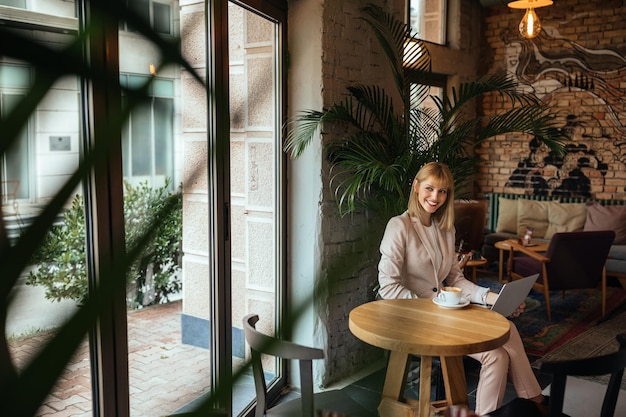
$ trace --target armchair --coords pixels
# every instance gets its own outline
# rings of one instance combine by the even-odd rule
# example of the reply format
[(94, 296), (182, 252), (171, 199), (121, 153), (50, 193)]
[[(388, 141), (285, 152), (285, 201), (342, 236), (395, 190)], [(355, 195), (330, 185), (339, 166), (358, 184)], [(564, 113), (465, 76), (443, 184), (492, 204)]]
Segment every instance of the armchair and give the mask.
[(509, 273), (514, 280), (537, 273), (541, 274), (533, 287), (544, 294), (548, 320), (551, 321), (550, 298), (550, 290), (562, 290), (564, 295), (565, 290), (576, 289), (597, 288), (600, 284), (602, 295), (602, 316), (606, 314), (606, 271), (605, 264), (615, 235), (614, 231), (585, 231), (581, 232), (569, 232), (555, 233), (550, 241), (545, 254), (535, 252), (517, 243), (510, 244), (509, 267)]

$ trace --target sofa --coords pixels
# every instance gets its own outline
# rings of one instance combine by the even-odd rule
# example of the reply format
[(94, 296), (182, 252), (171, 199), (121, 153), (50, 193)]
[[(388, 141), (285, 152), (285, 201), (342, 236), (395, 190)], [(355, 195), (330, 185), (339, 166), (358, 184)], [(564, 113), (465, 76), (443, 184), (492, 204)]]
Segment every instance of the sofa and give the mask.
[(599, 200), (567, 197), (555, 198), (543, 196), (513, 194), (509, 193), (490, 193), (485, 195), (488, 208), (485, 232), (483, 237), (482, 254), (490, 262), (498, 261), (499, 251), (494, 246), (496, 242), (512, 238), (518, 238), (524, 235), (528, 226), (533, 228), (532, 240), (550, 240), (554, 233), (563, 232), (601, 230), (615, 230), (616, 236), (606, 263), (607, 275), (616, 277), (626, 289), (626, 200)]

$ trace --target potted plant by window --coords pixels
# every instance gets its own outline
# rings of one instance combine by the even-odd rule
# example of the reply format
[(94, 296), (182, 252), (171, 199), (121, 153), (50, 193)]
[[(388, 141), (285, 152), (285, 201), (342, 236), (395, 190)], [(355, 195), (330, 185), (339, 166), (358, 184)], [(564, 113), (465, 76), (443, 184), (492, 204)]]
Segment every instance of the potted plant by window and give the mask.
[[(405, 210), (413, 177), (422, 165), (431, 161), (440, 161), (450, 166), (456, 182), (455, 188), (461, 190), (476, 171), (479, 160), (474, 152), (475, 147), (491, 137), (516, 132), (533, 135), (558, 154), (562, 153), (563, 145), (568, 139), (556, 125), (555, 115), (533, 95), (522, 93), (505, 73), (488, 74), (475, 81), (463, 83), (443, 97), (432, 96), (435, 107), (421, 106), (429, 95), (427, 80), (431, 72), (431, 57), (426, 43), (411, 34), (410, 27), (374, 4), (362, 8), (362, 20), (371, 28), (386, 58), (396, 91), (389, 92), (379, 85), (357, 85), (348, 87), (346, 98), (323, 110), (307, 110), (299, 112), (285, 124), (286, 138), (284, 148), (295, 159), (302, 154), (323, 124), (342, 124), (345, 128), (345, 134), (324, 136), (326, 156), (331, 166), (330, 184), (341, 214), (346, 215), (363, 208), (370, 209), (382, 223)], [(482, 117), (471, 115), (471, 106), (479, 99), (493, 93), (508, 102), (508, 109), (494, 115)]]

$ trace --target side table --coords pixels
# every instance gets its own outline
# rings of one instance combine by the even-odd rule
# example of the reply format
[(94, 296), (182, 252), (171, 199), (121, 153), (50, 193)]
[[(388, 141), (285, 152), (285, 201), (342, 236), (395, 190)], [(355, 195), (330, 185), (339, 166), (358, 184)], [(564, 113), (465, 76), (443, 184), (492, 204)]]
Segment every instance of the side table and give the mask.
[(465, 266), (466, 268), (470, 268), (471, 272), (471, 276), (472, 282), (476, 283), (476, 273), (477, 267), (486, 265), (488, 262), (486, 258), (482, 257), (478, 259), (471, 259), (467, 261)]
[[(493, 245), (499, 250), (499, 273), (498, 275), (499, 283), (503, 283), (503, 279), (504, 251), (510, 251), (511, 247), (510, 242), (515, 242), (514, 238), (501, 241), (497, 242)], [(528, 246), (528, 250), (529, 249), (535, 252), (546, 252), (549, 242), (541, 241), (536, 241), (532, 246)], [(508, 270), (507, 275), (508, 277)]]

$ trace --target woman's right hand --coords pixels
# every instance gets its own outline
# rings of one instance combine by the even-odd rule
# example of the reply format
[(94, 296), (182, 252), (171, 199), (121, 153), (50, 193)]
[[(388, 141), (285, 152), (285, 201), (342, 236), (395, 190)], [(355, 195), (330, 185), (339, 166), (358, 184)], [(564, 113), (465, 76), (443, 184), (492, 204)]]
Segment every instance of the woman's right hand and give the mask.
[(522, 302), (517, 308), (510, 316), (511, 317), (517, 317), (522, 313), (525, 311), (526, 304), (524, 303), (526, 302)]

